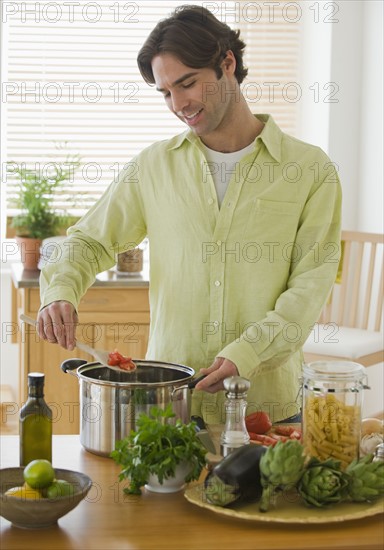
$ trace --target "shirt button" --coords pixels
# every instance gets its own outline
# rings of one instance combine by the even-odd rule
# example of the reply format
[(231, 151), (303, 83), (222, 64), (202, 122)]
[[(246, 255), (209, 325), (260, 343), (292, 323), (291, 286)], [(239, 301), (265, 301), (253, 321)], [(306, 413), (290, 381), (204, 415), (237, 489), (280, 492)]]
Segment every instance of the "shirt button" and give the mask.
[(211, 205), (215, 202), (214, 201), (213, 198), (209, 198), (208, 200), (208, 204)]
[(219, 321), (214, 321), (214, 323), (213, 323), (215, 327), (218, 327), (219, 325)]
[(220, 240), (219, 241), (218, 239), (217, 244), (219, 247), (222, 243), (222, 241)]
[(217, 287), (221, 285), (221, 282), (217, 280), (216, 280), (214, 284), (216, 285), (214, 286), (218, 286)]

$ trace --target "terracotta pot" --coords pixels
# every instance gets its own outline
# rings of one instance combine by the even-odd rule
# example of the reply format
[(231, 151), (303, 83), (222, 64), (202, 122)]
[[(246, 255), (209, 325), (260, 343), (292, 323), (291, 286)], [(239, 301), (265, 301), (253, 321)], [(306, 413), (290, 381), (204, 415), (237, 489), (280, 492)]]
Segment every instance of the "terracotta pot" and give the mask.
[(40, 257), (40, 251), (42, 240), (33, 238), (25, 237), (16, 237), (19, 248), (21, 259), (24, 269), (29, 270), (37, 270)]

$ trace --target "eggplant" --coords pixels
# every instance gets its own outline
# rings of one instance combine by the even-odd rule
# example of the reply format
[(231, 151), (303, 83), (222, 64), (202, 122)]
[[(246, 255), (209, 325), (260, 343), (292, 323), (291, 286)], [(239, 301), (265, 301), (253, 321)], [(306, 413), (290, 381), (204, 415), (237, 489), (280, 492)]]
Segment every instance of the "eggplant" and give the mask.
[(216, 465), (207, 476), (204, 483), (204, 493), (206, 501), (211, 504), (224, 507), (237, 502), (251, 502), (260, 500), (263, 488), (261, 484), (259, 463), (261, 458), (266, 451), (266, 447), (258, 445), (250, 444), (235, 449)]

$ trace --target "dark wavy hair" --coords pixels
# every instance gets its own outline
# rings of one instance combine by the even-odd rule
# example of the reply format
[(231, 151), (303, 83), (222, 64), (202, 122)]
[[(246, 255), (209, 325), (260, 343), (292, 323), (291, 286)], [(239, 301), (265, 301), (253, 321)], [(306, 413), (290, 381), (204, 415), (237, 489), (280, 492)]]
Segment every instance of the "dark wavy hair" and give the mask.
[(239, 37), (241, 31), (234, 31), (227, 25), (221, 22), (208, 10), (202, 6), (188, 5), (183, 5), (174, 10), (168, 18), (159, 22), (150, 34), (139, 52), (137, 58), (138, 67), (144, 80), (151, 85), (155, 83), (152, 67), (152, 61), (155, 56), (165, 52), (173, 54), (185, 65), (192, 68), (211, 68), (215, 70), (218, 80), (223, 75), (220, 65), (228, 50), (232, 50), (236, 60), (235, 77), (240, 84), (246, 76), (248, 72), (243, 63), (243, 56), (245, 44)]

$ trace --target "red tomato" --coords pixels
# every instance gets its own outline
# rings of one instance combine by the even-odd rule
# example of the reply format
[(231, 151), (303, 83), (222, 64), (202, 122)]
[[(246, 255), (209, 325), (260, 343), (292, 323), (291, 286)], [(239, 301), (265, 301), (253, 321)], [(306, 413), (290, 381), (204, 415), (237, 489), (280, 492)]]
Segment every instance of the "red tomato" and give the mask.
[(274, 446), (277, 442), (277, 440), (267, 435), (265, 435), (254, 433), (250, 433), (251, 440), (254, 441), (261, 443), (262, 445), (269, 446)]
[(269, 435), (271, 438), (276, 440), (277, 441), (282, 441), (284, 442), (288, 440), (289, 438), (286, 436), (280, 435), (273, 432), (272, 431)]
[(108, 364), (112, 366), (118, 366), (123, 358), (123, 356), (116, 350), (113, 352), (109, 353), (109, 355)]
[(114, 350), (114, 352), (109, 353), (108, 364), (108, 365), (113, 366), (118, 366), (123, 370), (129, 371), (134, 370), (135, 370), (136, 366), (132, 359), (124, 356), (116, 350)]
[(301, 440), (302, 435), (300, 430), (295, 430), (291, 433), (290, 438), (290, 439), (294, 439)]
[(280, 425), (275, 425), (274, 428), (275, 433), (289, 437), (291, 439), (296, 439), (300, 440), (301, 438), (301, 430), (296, 428), (292, 426)]
[(122, 370), (131, 371), (136, 369), (136, 366), (134, 362), (129, 358), (125, 358), (126, 360), (121, 362), (120, 365), (119, 365)]
[(274, 426), (274, 431), (279, 434), (282, 435), (289, 437), (292, 433), (296, 429), (291, 426), (285, 425), (278, 425)]
[(246, 416), (245, 421), (248, 432), (259, 434), (264, 434), (269, 431), (272, 425), (271, 421), (267, 413), (259, 411)]

